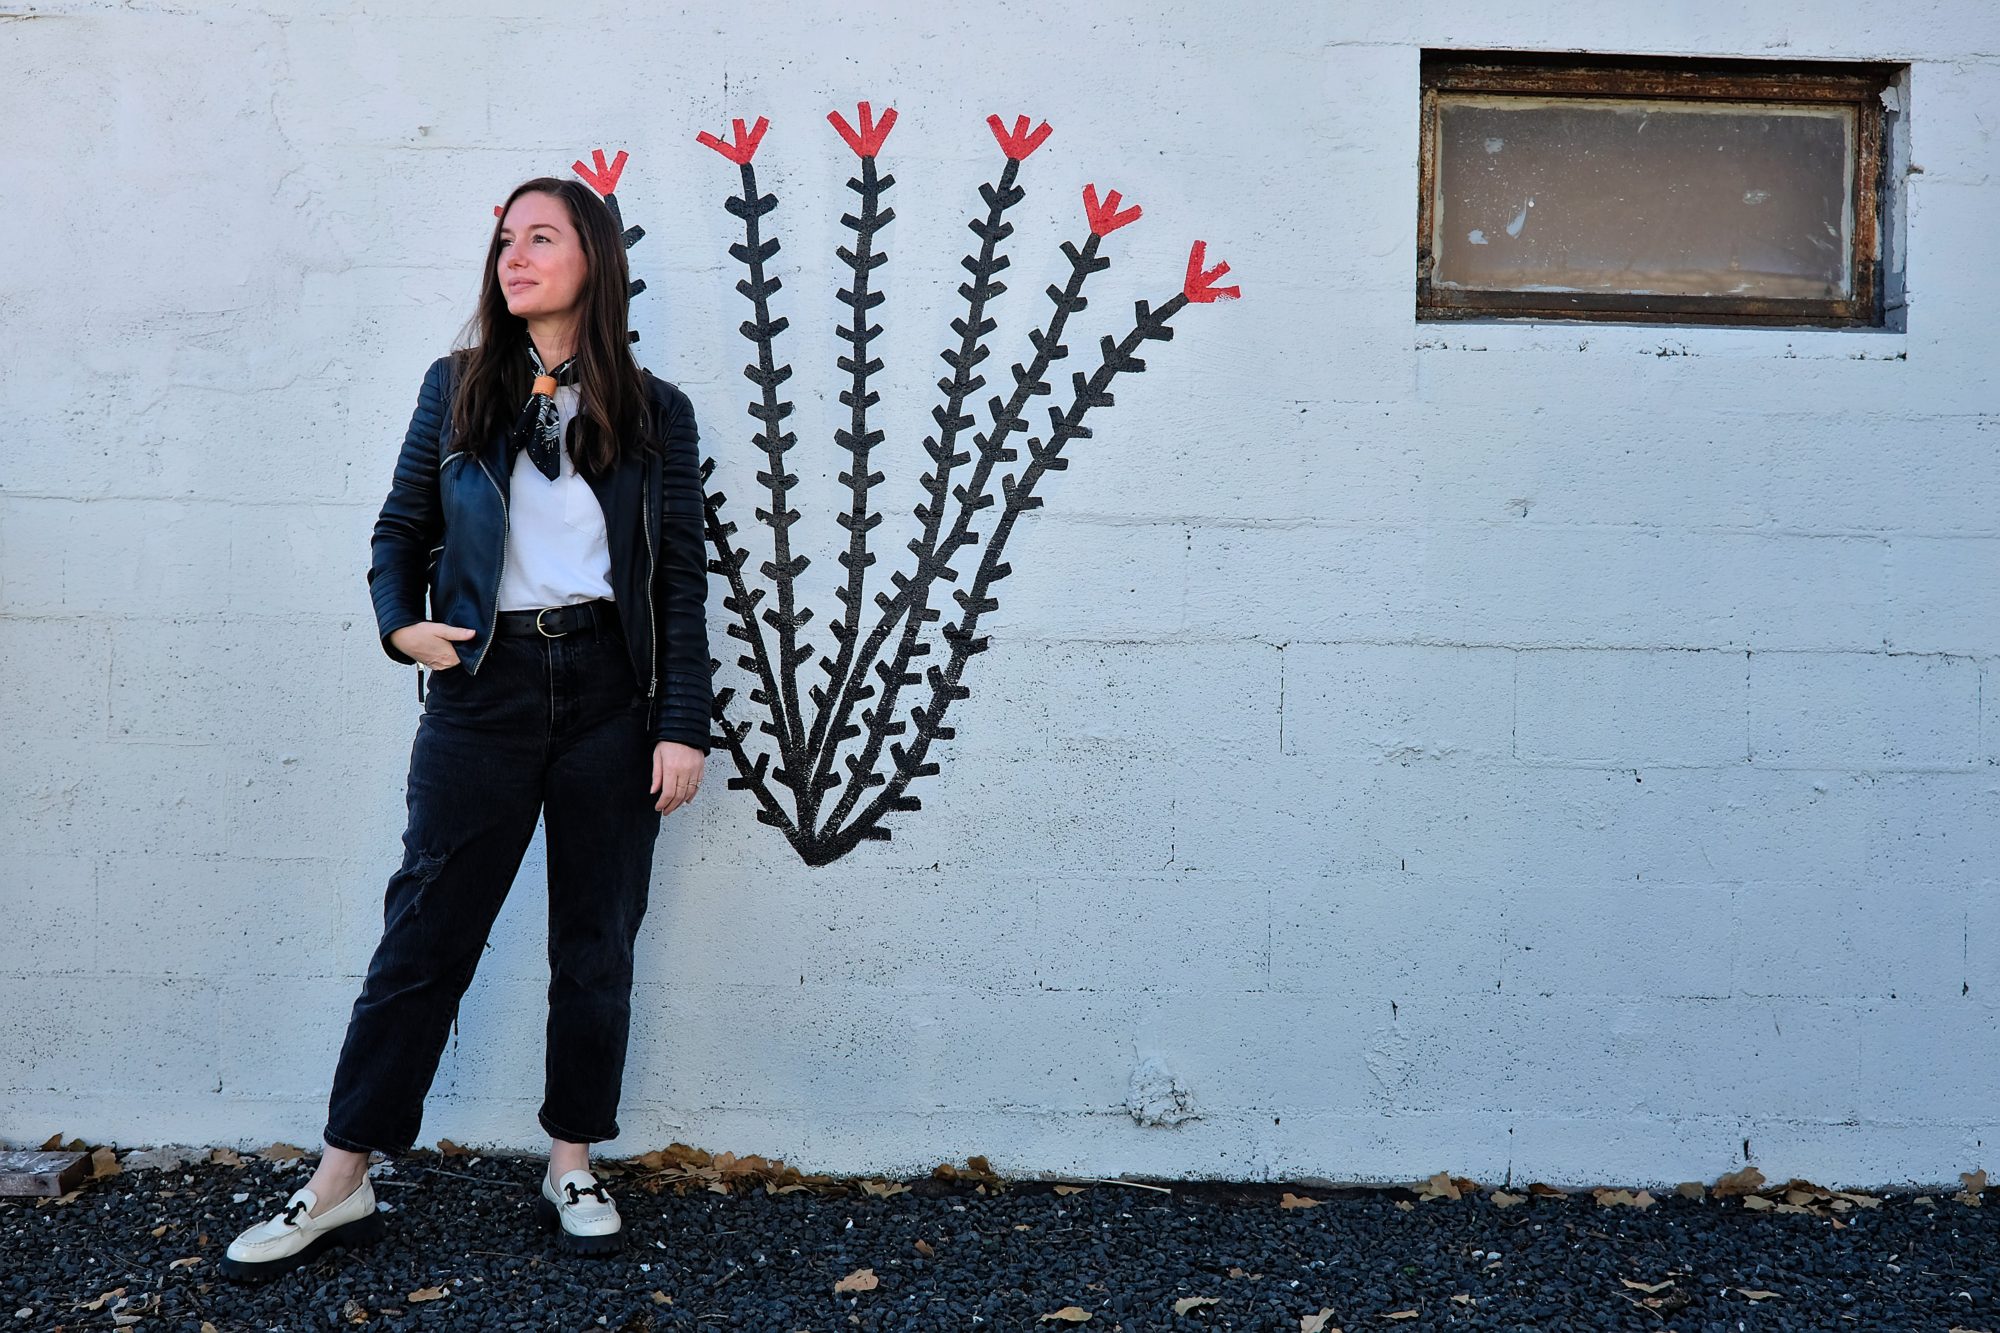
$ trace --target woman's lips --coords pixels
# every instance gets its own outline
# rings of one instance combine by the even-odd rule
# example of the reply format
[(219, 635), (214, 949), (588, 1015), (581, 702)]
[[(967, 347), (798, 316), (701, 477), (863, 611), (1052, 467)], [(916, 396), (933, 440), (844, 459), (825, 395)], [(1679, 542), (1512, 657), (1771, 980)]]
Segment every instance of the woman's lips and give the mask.
[(530, 286), (536, 285), (532, 280), (524, 280), (522, 281), (510, 282), (506, 284), (506, 289), (511, 292), (522, 290)]

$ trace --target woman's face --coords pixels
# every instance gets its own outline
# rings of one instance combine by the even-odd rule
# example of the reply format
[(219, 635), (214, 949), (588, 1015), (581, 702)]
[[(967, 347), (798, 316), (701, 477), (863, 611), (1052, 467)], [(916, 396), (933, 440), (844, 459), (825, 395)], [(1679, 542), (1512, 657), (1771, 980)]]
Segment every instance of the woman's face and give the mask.
[(587, 271), (585, 256), (565, 204), (558, 197), (531, 190), (517, 197), (503, 218), (497, 274), (510, 313), (525, 319), (565, 316), (576, 308)]

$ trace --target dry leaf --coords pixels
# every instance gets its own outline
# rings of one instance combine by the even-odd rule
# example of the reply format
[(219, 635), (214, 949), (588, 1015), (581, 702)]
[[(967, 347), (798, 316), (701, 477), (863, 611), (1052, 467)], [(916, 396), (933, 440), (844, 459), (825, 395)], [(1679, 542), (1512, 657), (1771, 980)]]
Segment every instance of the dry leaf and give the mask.
[(1988, 1186), (1987, 1173), (1983, 1168), (1971, 1173), (1961, 1173), (1960, 1177), (1965, 1189), (1954, 1197), (1957, 1201), (1972, 1207), (1983, 1206), (1983, 1192)]
[(876, 1289), (880, 1281), (870, 1267), (864, 1267), (855, 1270), (837, 1282), (832, 1290), (837, 1293), (866, 1291)]
[(199, 1333), (220, 1333), (211, 1322), (204, 1320), (200, 1327)]
[(914, 1243), (914, 1248), (928, 1258), (935, 1257), (935, 1249), (930, 1243), (920, 1237)]
[(242, 1167), (244, 1163), (240, 1155), (230, 1148), (215, 1148), (210, 1152), (209, 1159), (210, 1164), (218, 1164), (233, 1167)]
[(1837, 1191), (1836, 1198), (1865, 1209), (1874, 1209), (1880, 1207), (1882, 1201), (1876, 1197), (1858, 1193)]
[(100, 1147), (92, 1152), (90, 1157), (92, 1178), (101, 1178), (119, 1174), (121, 1170), (115, 1150), (109, 1147)]
[(1674, 1191), (1677, 1196), (1699, 1200), (1705, 1197), (1707, 1190), (1701, 1183), (1689, 1181), (1680, 1183), (1676, 1186)]
[(1669, 1279), (1653, 1284), (1647, 1284), (1621, 1278), (1621, 1282), (1626, 1288), (1654, 1295), (1673, 1286), (1673, 1279)]
[(1419, 1317), (1419, 1311), (1414, 1309), (1385, 1313), (1382, 1317), (1387, 1320), (1400, 1320), (1411, 1319)]
[(1300, 1196), (1284, 1191), (1278, 1205), (1283, 1209), (1308, 1208), (1318, 1206), (1321, 1201), (1312, 1198), (1308, 1196)]
[(863, 1192), (871, 1196), (885, 1198), (908, 1191), (911, 1187), (904, 1183), (878, 1179), (869, 1179), (860, 1182)]
[(1738, 1171), (1724, 1175), (1715, 1182), (1711, 1192), (1718, 1197), (1726, 1197), (1751, 1194), (1764, 1186), (1766, 1182), (1762, 1172), (1754, 1166), (1747, 1166)]
[(1568, 1198), (1567, 1192), (1541, 1182), (1534, 1182), (1527, 1187), (1529, 1194), (1533, 1196), (1555, 1198)]
[(77, 1308), (93, 1312), (102, 1308), (106, 1301), (122, 1296), (127, 1288), (121, 1287), (102, 1293), (90, 1302), (80, 1304)]
[(440, 1138), (437, 1143), (437, 1149), (441, 1156), (448, 1157), (461, 1157), (471, 1155), (469, 1150), (456, 1143), (448, 1138)]
[(1420, 1199), (1442, 1198), (1455, 1201), (1461, 1197), (1461, 1193), (1448, 1173), (1442, 1171), (1413, 1187)]
[(658, 1305), (667, 1305), (672, 1303), (672, 1298), (661, 1290), (654, 1290), (651, 1294), (652, 1302)]
[(171, 1269), (190, 1267), (197, 1265), (203, 1261), (199, 1256), (182, 1258), (171, 1261), (168, 1266)]
[(1462, 1294), (1454, 1294), (1450, 1299), (1455, 1303), (1470, 1306), (1473, 1302), (1472, 1295), (1460, 1293)]
[(1629, 1206), (1643, 1210), (1656, 1202), (1649, 1192), (1642, 1190), (1635, 1194), (1628, 1190), (1612, 1190), (1599, 1188), (1593, 1191), (1593, 1196), (1601, 1206)]
[(1037, 1322), (1053, 1320), (1076, 1323), (1088, 1321), (1091, 1317), (1090, 1313), (1078, 1306), (1069, 1305), (1055, 1311), (1041, 1315)]
[(1736, 1288), (1737, 1292), (1750, 1301), (1757, 1302), (1777, 1297), (1779, 1293), (1766, 1290), (1756, 1290), (1740, 1288)]
[(1775, 1206), (1772, 1201), (1759, 1195), (1751, 1194), (1743, 1196), (1743, 1208), (1754, 1211), (1763, 1211), (1772, 1210)]
[(304, 1156), (304, 1150), (288, 1143), (276, 1142), (258, 1151), (255, 1155), (268, 1162), (295, 1160)]
[(448, 1289), (442, 1286), (420, 1288), (407, 1294), (407, 1299), (413, 1303), (425, 1302), (443, 1298), (449, 1294)]
[(1414, 1211), (1416, 1205), (1411, 1200), (1396, 1200), (1395, 1206), (1398, 1210), (1405, 1211)]
[(1201, 1307), (1219, 1304), (1219, 1298), (1213, 1297), (1195, 1296), (1176, 1300), (1174, 1304), (1175, 1315), (1185, 1315), (1191, 1310)]
[(1300, 1317), (1300, 1333), (1341, 1333), (1340, 1328), (1328, 1326), (1334, 1311), (1330, 1308), (1322, 1308), (1317, 1314)]
[(1084, 1187), (1075, 1185), (1059, 1184), (1053, 1187), (1053, 1192), (1061, 1197), (1081, 1192)]
[(368, 1322), (371, 1317), (369, 1311), (355, 1299), (349, 1297), (344, 1303), (341, 1310), (341, 1316), (350, 1324), (358, 1325)]
[(157, 1238), (164, 1234), (170, 1224), (162, 1224), (150, 1230), (150, 1235)]
[(1530, 1196), (1523, 1194), (1514, 1194), (1496, 1190), (1488, 1196), (1494, 1207), (1503, 1209), (1527, 1202)]

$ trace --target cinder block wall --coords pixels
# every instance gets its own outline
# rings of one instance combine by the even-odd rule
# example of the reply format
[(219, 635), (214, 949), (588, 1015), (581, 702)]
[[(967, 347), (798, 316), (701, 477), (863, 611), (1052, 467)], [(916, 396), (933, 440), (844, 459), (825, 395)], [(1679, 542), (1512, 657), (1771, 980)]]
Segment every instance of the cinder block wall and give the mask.
[[(1992, 232), (2000, 19), (1982, 2), (1600, 5), (1549, 0), (966, 6), (918, 17), (850, 5), (572, 7), (557, 38), (542, 9), (471, 0), (419, 19), (358, 7), (56, 3), (0, 23), (10, 229), (0, 510), (0, 1138), (317, 1145), (331, 1068), (398, 859), (415, 683), (378, 650), (364, 584), (368, 533), (423, 371), (469, 312), (493, 205), (521, 178), (622, 148), (643, 361), (686, 388), (755, 562), (764, 559), (729, 195), (738, 173), (694, 136), (768, 115), (758, 183), (776, 197), (804, 548), (816, 629), (838, 609), (836, 292), (853, 160), (825, 114), (894, 105), (881, 322), (884, 506), (871, 591), (900, 567), (978, 189), (1000, 165), (985, 116), (1047, 118), (1055, 134), (1026, 164), (988, 379), (1004, 384), (1083, 230), (1081, 187), (1116, 189), (1145, 216), (1109, 237), (1057, 386), (1145, 301), (1173, 295), (1196, 237), (1244, 298), (1184, 311), (1016, 533), (987, 652), (894, 839), (809, 871), (721, 778), (665, 826), (644, 936), (620, 1152), (678, 1139), (834, 1171), (911, 1172), (983, 1152), (1004, 1172), (1391, 1180), (1447, 1169), (1487, 1180), (1674, 1183), (1742, 1165), (1858, 1186), (1942, 1182), (1996, 1160), (2000, 570)], [(1425, 45), (1908, 61), (1907, 332), (1417, 325), (1413, 317), (1418, 60)], [(493, 937), (434, 1087), (423, 1135), (533, 1150), (542, 1070), (544, 861), (538, 840)], [(710, 642), (743, 686), (715, 581)]]

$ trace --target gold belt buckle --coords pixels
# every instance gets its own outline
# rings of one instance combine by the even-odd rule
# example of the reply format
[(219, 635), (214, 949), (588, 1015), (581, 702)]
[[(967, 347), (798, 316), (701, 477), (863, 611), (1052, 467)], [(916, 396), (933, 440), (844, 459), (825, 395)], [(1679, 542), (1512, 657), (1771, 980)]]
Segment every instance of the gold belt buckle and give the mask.
[(542, 609), (538, 612), (534, 623), (537, 630), (545, 637), (551, 638), (564, 637), (568, 631), (557, 634), (550, 633), (542, 624), (542, 617), (549, 612), (560, 608), (551, 607)]

